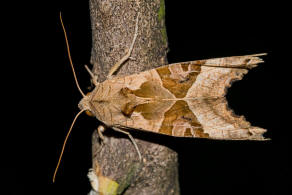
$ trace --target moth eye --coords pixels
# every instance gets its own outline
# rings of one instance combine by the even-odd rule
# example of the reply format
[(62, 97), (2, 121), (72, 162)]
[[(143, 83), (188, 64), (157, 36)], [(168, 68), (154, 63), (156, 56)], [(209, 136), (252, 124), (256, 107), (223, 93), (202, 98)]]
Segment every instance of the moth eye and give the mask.
[(94, 117), (94, 115), (91, 111), (87, 110), (85, 112), (88, 116), (93, 117)]

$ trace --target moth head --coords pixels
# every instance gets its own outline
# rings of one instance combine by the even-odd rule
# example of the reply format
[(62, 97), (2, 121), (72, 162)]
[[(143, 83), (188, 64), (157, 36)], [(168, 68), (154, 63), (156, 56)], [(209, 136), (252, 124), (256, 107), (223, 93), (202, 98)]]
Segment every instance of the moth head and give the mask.
[(90, 110), (90, 104), (89, 104), (91, 97), (91, 93), (87, 93), (81, 100), (78, 105), (79, 109), (82, 110), (86, 110), (84, 111), (90, 112), (91, 108)]
[(89, 116), (94, 117), (94, 115), (91, 110), (89, 102), (90, 102), (91, 97), (91, 93), (87, 93), (86, 96), (83, 97), (79, 103), (78, 106), (80, 110), (85, 110), (85, 113)]

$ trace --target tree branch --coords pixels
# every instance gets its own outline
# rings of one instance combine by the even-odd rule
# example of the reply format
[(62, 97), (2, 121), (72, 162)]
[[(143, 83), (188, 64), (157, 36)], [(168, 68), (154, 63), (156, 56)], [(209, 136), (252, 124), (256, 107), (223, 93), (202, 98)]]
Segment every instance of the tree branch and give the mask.
[[(93, 72), (98, 75), (99, 82), (104, 81), (111, 67), (125, 55), (131, 44), (134, 34), (136, 17), (139, 12), (139, 27), (138, 36), (131, 56), (136, 60), (128, 60), (116, 73), (120, 75), (127, 75), (139, 72), (167, 64), (166, 54), (167, 52), (167, 41), (164, 18), (164, 0), (139, 0), (134, 1), (122, 0), (118, 1), (114, 0), (90, 0), (90, 7), (92, 30), (92, 51), (91, 62), (93, 65)], [(119, 192), (126, 194), (179, 194), (177, 153), (165, 146), (151, 142), (151, 133), (130, 132), (134, 137), (141, 152), (143, 160), (143, 164), (140, 164), (134, 147), (128, 138), (124, 135), (107, 129), (104, 134), (106, 144), (101, 147), (97, 132), (93, 132), (92, 143), (93, 167), (98, 164), (103, 175), (112, 179), (119, 183)]]

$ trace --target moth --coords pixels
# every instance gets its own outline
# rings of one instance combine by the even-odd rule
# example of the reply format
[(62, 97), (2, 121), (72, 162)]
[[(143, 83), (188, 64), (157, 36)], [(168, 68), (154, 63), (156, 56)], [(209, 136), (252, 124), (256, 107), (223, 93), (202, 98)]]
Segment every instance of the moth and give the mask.
[[(171, 64), (139, 73), (126, 76), (112, 76), (119, 66), (121, 66), (130, 56), (137, 35), (138, 23), (137, 19), (134, 38), (127, 55), (123, 58), (111, 69), (107, 80), (101, 83), (96, 81), (96, 76), (87, 68), (93, 80), (95, 87), (91, 92), (86, 95), (81, 91), (83, 98), (78, 104), (80, 111), (77, 116), (84, 111), (88, 111), (98, 119), (103, 125), (98, 128), (99, 132), (106, 127), (119, 131), (127, 133), (131, 139), (137, 150), (140, 158), (141, 158), (138, 148), (130, 134), (125, 130), (130, 129), (134, 131), (147, 131), (171, 136), (229, 140), (264, 140), (263, 134), (267, 131), (265, 129), (253, 126), (242, 116), (237, 116), (228, 108), (225, 96), (228, 89), (233, 81), (242, 79), (249, 69), (253, 68), (264, 61), (259, 57), (267, 54), (260, 54), (209, 59), (178, 63)], [(68, 41), (67, 46), (69, 52)]]

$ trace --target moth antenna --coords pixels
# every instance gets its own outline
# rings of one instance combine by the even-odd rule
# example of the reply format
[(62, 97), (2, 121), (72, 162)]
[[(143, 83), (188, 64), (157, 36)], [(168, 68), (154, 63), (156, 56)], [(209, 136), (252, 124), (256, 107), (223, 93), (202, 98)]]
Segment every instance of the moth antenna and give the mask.
[(70, 63), (72, 69), (75, 82), (78, 89), (82, 96), (85, 97), (85, 95), (81, 89), (78, 82), (74, 67), (71, 57), (69, 43), (67, 37), (66, 29), (65, 28), (63, 23), (61, 11), (60, 14), (60, 20), (64, 34), (67, 48), (67, 51)]
[(55, 182), (55, 178), (60, 164), (63, 154), (66, 144), (66, 143), (71, 132), (76, 120), (79, 116), (79, 115), (85, 111), (86, 110), (81, 110), (75, 117), (72, 123), (68, 132), (64, 141), (63, 145), (59, 158), (55, 171), (53, 177), (53, 183)]

